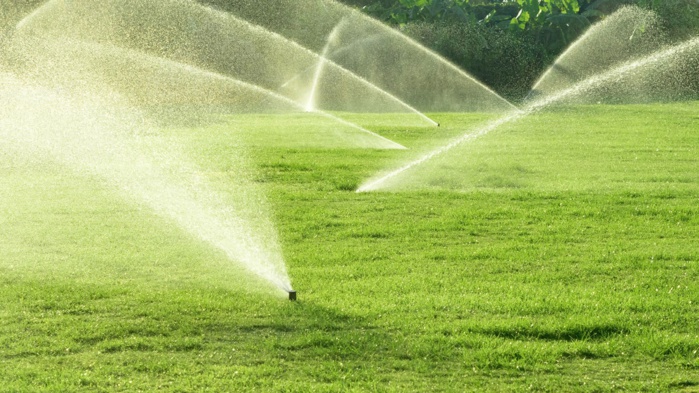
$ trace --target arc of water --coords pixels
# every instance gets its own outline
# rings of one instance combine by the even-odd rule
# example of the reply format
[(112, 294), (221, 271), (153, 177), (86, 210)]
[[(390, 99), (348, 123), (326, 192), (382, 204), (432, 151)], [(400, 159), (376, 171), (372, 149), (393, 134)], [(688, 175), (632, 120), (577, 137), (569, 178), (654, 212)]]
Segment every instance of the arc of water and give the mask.
[[(555, 62), (554, 65), (545, 70), (545, 71), (536, 81), (533, 86), (529, 91), (532, 92), (536, 91), (541, 83), (555, 70)], [(566, 58), (568, 54), (572, 53), (584, 40), (583, 39), (579, 39), (574, 42), (560, 55), (556, 61), (556, 63), (562, 59)], [(598, 24), (593, 26), (588, 29), (588, 34), (599, 26), (600, 27), (604, 26), (610, 20), (606, 19)]]
[(321, 55), (317, 65), (315, 71), (311, 88), (307, 102), (305, 108), (307, 112), (311, 112), (316, 109), (315, 100), (318, 85), (320, 81), (324, 66), (325, 66), (327, 51), (329, 45), (326, 45)]
[[(500, 102), (504, 104), (512, 110), (518, 110), (518, 107), (513, 104), (482, 83), (478, 81), (470, 75), (454, 64), (436, 53), (420, 44), (411, 38), (392, 28), (390, 28), (384, 25), (379, 21), (369, 17), (364, 17), (367, 19), (374, 25), (387, 30), (391, 34), (395, 37), (404, 40), (413, 47), (427, 54), (431, 57), (448, 66), (448, 67), (459, 75), (471, 81), (476, 84), (481, 88), (495, 96)], [(350, 12), (357, 13), (360, 12), (350, 8)], [(341, 7), (347, 8), (347, 6), (340, 4)]]
[[(323, 6), (330, 4), (340, 10), (345, 15), (356, 17), (364, 22), (368, 23), (380, 31), (388, 35), (408, 44), (410, 48), (425, 54), (439, 64), (445, 65), (447, 69), (474, 84), (494, 97), (505, 107), (511, 110), (519, 110), (516, 106), (476, 79), (451, 62), (411, 38), (373, 18), (362, 14), (357, 10), (349, 7), (335, 0), (322, 1)], [(377, 88), (387, 92), (394, 96), (398, 96), (389, 91), (390, 87), (377, 85)], [(346, 46), (349, 47), (359, 44), (356, 42)], [(342, 51), (342, 49), (331, 53), (334, 55)], [(419, 112), (413, 105), (406, 104), (415, 110)], [(342, 67), (341, 63), (335, 62), (341, 66)], [(344, 17), (346, 20), (349, 16)]]
[(417, 159), (401, 167), (363, 185), (359, 187), (356, 191), (358, 193), (373, 191), (379, 189), (387, 181), (393, 178), (442, 154), (443, 154), (467, 141), (473, 140), (487, 134), (497, 128), (505, 124), (516, 120), (524, 116), (526, 112), (520, 111), (516, 111), (489, 123), (479, 129), (475, 133), (468, 132), (457, 138), (448, 144), (432, 151)]
[(520, 111), (514, 112), (491, 122), (473, 132), (468, 132), (446, 145), (434, 150), (411, 162), (374, 180), (368, 182), (357, 189), (358, 193), (378, 190), (389, 180), (440, 155), (445, 153), (467, 141), (474, 140), (487, 134), (505, 124), (516, 121), (523, 117), (569, 97), (582, 94), (608, 81), (643, 67), (667, 61), (676, 55), (694, 49), (699, 49), (699, 36), (668, 48), (656, 52), (641, 59), (627, 62), (602, 74), (587, 79), (569, 88), (548, 97), (544, 97), (531, 103)]
[[(182, 0), (181, 4), (188, 4), (220, 21), (233, 22), (240, 24), (253, 32), (276, 42), (282, 42), (296, 52), (315, 59), (318, 77), (326, 67), (331, 67), (339, 72), (345, 78), (376, 93), (378, 97), (393, 104), (398, 108), (402, 107), (407, 112), (413, 113), (421, 119), (431, 125), (437, 125), (437, 123), (398, 98), (356, 74), (299, 44), (279, 34), (231, 14), (200, 5), (190, 0)], [(16, 24), (16, 31), (29, 27), (32, 20), (54, 8), (62, 0), (50, 0)], [(302, 105), (307, 109), (309, 105), (308, 98)], [(344, 120), (344, 124), (351, 124), (351, 122)], [(327, 112), (318, 110), (325, 116)], [(281, 85), (283, 87), (290, 81)], [(338, 115), (333, 117), (337, 119)]]
[[(259, 220), (268, 220), (265, 214), (260, 215), (261, 208), (259, 199), (254, 200), (258, 205), (249, 211), (241, 211), (239, 207), (234, 208), (224, 202), (217, 194), (198, 179), (193, 182), (189, 180), (196, 171), (181, 157), (174, 156), (170, 144), (161, 147), (144, 143), (134, 131), (144, 127), (139, 116), (128, 107), (123, 107), (107, 89), (100, 89), (97, 94), (86, 91), (73, 95), (29, 83), (11, 74), (0, 73), (0, 98), (1, 104), (0, 135), (9, 147), (26, 154), (40, 154), (42, 158), (46, 156), (79, 172), (98, 176), (108, 181), (128, 197), (151, 208), (156, 214), (171, 219), (187, 232), (223, 251), (228, 257), (280, 290), (288, 291), (292, 289), (274, 231), (259, 233), (259, 223), (250, 221), (250, 213)], [(156, 148), (156, 155), (143, 147), (147, 145)], [(163, 147), (167, 150), (167, 158), (160, 154)]]
[[(647, 41), (653, 43), (653, 49), (658, 49), (658, 36), (662, 34), (658, 29), (658, 17), (653, 11), (645, 10), (635, 6), (624, 6), (614, 13), (590, 27), (561, 54), (557, 58), (553, 64), (537, 79), (530, 91), (528, 98), (543, 88), (546, 94), (554, 93), (546, 90), (546, 83), (556, 78), (556, 72), (563, 69), (572, 68), (572, 77), (579, 79), (573, 83), (584, 81), (584, 69), (595, 69), (585, 58), (589, 59), (582, 45), (587, 45), (588, 48), (594, 48), (596, 39), (598, 46), (600, 38), (609, 47), (606, 53), (599, 56), (594, 56), (594, 65), (600, 68), (610, 68), (629, 60), (620, 56), (632, 47), (636, 50), (642, 43), (635, 39), (637, 33), (639, 29), (639, 24), (643, 24), (645, 34), (654, 38)], [(582, 63), (584, 68), (580, 68)]]
[[(222, 17), (228, 17), (242, 22), (252, 27), (260, 29), (272, 36), (285, 41), (292, 45), (317, 58), (316, 75), (318, 76), (314, 80), (319, 79), (326, 65), (330, 65), (339, 70), (342, 74), (355, 80), (374, 91), (403, 107), (408, 111), (416, 114), (429, 123), (436, 126), (438, 123), (428, 117), (418, 110), (394, 95), (362, 77), (350, 71), (327, 58), (327, 53), (324, 49), (322, 56), (316, 53), (292, 40), (258, 25), (231, 15), (227, 13), (209, 8), (206, 8), (209, 12), (217, 14)], [(329, 50), (329, 48), (337, 37), (340, 30), (346, 22), (346, 19), (342, 19), (334, 28), (328, 36), (325, 47)], [(284, 86), (291, 82), (292, 79), (282, 84)], [(310, 100), (306, 104), (305, 109), (308, 109)], [(317, 88), (317, 83), (314, 82), (313, 89)], [(314, 98), (315, 93), (311, 94)]]
[[(320, 75), (328, 64), (332, 65), (343, 73), (353, 74), (360, 82), (370, 89), (376, 91), (385, 96), (407, 110), (407, 111), (416, 115), (432, 126), (438, 126), (438, 123), (407, 103), (403, 101), (399, 98), (370, 82), (335, 63), (331, 60), (327, 58), (320, 58), (315, 67), (317, 79), (320, 79)], [(306, 72), (314, 67), (309, 67), (308, 69), (283, 83), (280, 87), (284, 87), (301, 77)], [(304, 107), (308, 113), (313, 111), (308, 108), (312, 107), (308, 104), (312, 101), (309, 99)], [(322, 68), (319, 71), (319, 64), (322, 64)], [(318, 85), (314, 83), (316, 89)], [(313, 97), (315, 97), (315, 93), (312, 93)]]
[[(124, 48), (118, 48), (119, 50), (148, 59), (162, 61), (171, 66), (197, 74), (225, 82), (230, 83), (258, 92), (262, 93), (285, 103), (302, 111), (305, 109), (303, 105), (280, 94), (246, 82), (224, 75), (183, 63), (168, 59), (153, 56), (141, 51)], [(386, 143), (388, 148), (395, 149), (407, 149), (404, 146), (358, 125), (321, 110), (314, 109), (312, 112), (370, 135)], [(99, 46), (100, 44), (92, 44)]]
[(342, 19), (334, 28), (328, 36), (326, 43), (320, 55), (320, 57), (316, 67), (311, 88), (306, 106), (306, 110), (310, 112), (315, 109), (315, 99), (317, 88), (321, 78), (326, 61), (329, 49), (334, 43), (340, 30), (343, 26), (346, 19)]
[[(122, 56), (136, 60), (152, 62), (160, 62), (167, 66), (197, 75), (227, 83), (265, 95), (270, 97), (300, 111), (304, 111), (305, 108), (299, 103), (271, 90), (236, 79), (226, 75), (207, 70), (188, 64), (165, 58), (154, 56), (142, 51), (134, 49), (121, 47), (109, 44), (103, 44), (74, 39), (72, 41), (88, 48), (92, 51), (96, 53), (104, 52), (110, 50), (115, 51)], [(383, 136), (369, 130), (358, 125), (321, 110), (315, 109), (311, 112), (369, 135), (384, 143), (383, 148), (394, 149), (407, 149), (404, 146)]]
[[(332, 45), (334, 44), (341, 29), (346, 23), (346, 19), (343, 18), (330, 33), (321, 54), (316, 68), (308, 101), (306, 105), (306, 110), (310, 112), (315, 110), (315, 98), (318, 86), (326, 64), (328, 61), (328, 54)], [(438, 126), (439, 124), (408, 104), (404, 102), (390, 93), (385, 91), (381, 91), (382, 93), (387, 95), (399, 103), (409, 111), (418, 115), (425, 121), (434, 126)], [(366, 82), (368, 87), (372, 89), (380, 89), (379, 87), (369, 82), (358, 76), (361, 80)], [(337, 65), (337, 67), (342, 68), (341, 66)]]
[(20, 30), (33, 19), (39, 15), (50, 10), (54, 6), (58, 4), (58, 0), (50, 0), (35, 9), (18, 22), (15, 26), (15, 30)]
[(685, 53), (690, 50), (699, 49), (699, 37), (695, 37), (678, 44), (659, 50), (647, 56), (640, 59), (628, 61), (602, 74), (588, 78), (567, 89), (553, 95), (539, 99), (528, 105), (526, 111), (531, 112), (541, 109), (554, 103), (570, 97), (579, 95), (589, 91), (609, 81), (644, 67), (653, 65), (667, 61), (671, 61), (674, 56)]
[[(381, 34), (374, 34), (370, 36), (343, 46), (332, 51), (324, 49), (329, 47), (327, 43), (322, 52), (326, 54), (325, 60), (332, 62), (332, 58), (336, 56), (345, 52), (351, 51), (355, 47), (361, 45), (367, 42), (381, 38)], [(306, 74), (309, 70), (318, 68), (317, 64), (308, 67), (282, 84), (281, 87), (285, 87), (291, 83), (299, 79), (302, 75)], [(403, 103), (408, 107), (410, 106), (407, 103)], [(400, 99), (396, 97), (397, 100), (401, 100)], [(413, 109), (416, 111), (418, 109)]]
[[(173, 66), (179, 67), (185, 70), (203, 75), (250, 89), (267, 95), (275, 99), (286, 103), (302, 111), (307, 109), (303, 105), (280, 94), (246, 82), (227, 76), (185, 64), (166, 59), (156, 58), (167, 62)], [(358, 125), (324, 111), (316, 109), (308, 112), (315, 113), (339, 123), (345, 125), (372, 136), (386, 143), (388, 148), (393, 149), (406, 149), (406, 147), (398, 143)], [(141, 52), (141, 56), (150, 56)]]

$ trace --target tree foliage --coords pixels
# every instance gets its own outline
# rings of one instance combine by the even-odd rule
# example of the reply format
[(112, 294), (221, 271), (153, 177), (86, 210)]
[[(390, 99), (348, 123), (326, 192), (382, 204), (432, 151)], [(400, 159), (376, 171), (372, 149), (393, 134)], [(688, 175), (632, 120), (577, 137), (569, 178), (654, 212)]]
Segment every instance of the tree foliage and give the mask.
[(396, 27), (452, 61), (509, 98), (521, 97), (545, 68), (592, 24), (617, 10), (621, 6), (633, 4), (657, 12), (665, 23), (669, 36), (677, 39), (699, 34), (699, 0), (342, 0), (346, 3), (360, 8), (366, 13)]
[(665, 18), (670, 30), (679, 30), (685, 33), (699, 31), (699, 1), (695, 0), (344, 0), (349, 4), (361, 7), (365, 12), (391, 24), (400, 25), (417, 21), (430, 23), (478, 21), (483, 24), (516, 33), (529, 31), (556, 30), (561, 40), (566, 41), (598, 19), (624, 5), (633, 4), (656, 11)]

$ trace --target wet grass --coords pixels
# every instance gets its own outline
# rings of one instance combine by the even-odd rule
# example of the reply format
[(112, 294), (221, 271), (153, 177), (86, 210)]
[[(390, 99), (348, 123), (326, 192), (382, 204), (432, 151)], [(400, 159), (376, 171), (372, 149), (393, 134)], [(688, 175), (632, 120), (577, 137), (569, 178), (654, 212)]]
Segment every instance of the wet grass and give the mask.
[[(667, 105), (571, 108), (526, 119), (523, 127), (507, 129), (481, 139), (472, 161), (462, 161), (465, 174), (488, 167), (481, 177), (450, 182), (452, 189), (358, 194), (353, 191), (367, 177), (412, 153), (400, 151), (265, 146), (261, 137), (248, 152), (255, 162), (257, 180), (267, 190), (299, 302), (281, 301), (214, 251), (149, 213), (122, 201), (98, 182), (49, 165), (33, 165), (5, 157), (0, 183), (0, 391), (430, 391), (699, 391), (699, 178), (697, 103)], [(443, 124), (439, 129), (393, 126), (386, 120), (376, 131), (413, 149), (425, 149), (484, 119), (480, 116), (434, 115)], [(197, 133), (192, 148), (221, 190), (225, 188), (227, 134), (211, 132), (208, 146)], [(486, 180), (499, 174), (507, 181)]]

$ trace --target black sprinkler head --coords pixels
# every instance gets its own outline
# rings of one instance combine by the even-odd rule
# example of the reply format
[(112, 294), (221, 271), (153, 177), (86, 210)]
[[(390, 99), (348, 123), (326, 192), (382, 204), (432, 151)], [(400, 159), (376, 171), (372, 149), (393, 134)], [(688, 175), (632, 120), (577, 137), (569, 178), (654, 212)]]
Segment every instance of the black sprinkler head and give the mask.
[(288, 290), (289, 296), (289, 300), (292, 301), (296, 301), (297, 299), (296, 291), (292, 290), (290, 290), (289, 292)]

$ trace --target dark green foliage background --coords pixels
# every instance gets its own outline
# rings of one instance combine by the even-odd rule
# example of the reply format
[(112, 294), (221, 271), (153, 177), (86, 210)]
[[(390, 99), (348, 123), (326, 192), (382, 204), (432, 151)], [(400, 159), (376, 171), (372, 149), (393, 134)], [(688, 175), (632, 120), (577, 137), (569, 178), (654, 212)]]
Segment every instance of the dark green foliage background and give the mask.
[(596, 22), (625, 5), (634, 5), (657, 12), (661, 18), (671, 40), (685, 39), (699, 33), (699, 0), (520, 0), (504, 2), (492, 0), (341, 0), (349, 5), (359, 7), (366, 13), (393, 25), (463, 68), (507, 98), (515, 101), (525, 96), (532, 84), (566, 47), (583, 33), (589, 25)]

